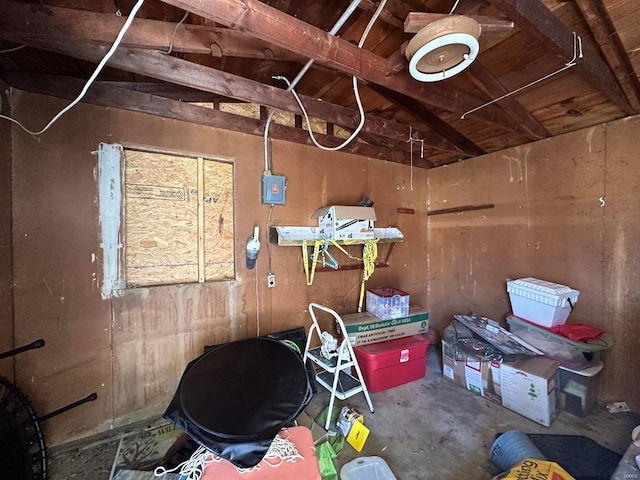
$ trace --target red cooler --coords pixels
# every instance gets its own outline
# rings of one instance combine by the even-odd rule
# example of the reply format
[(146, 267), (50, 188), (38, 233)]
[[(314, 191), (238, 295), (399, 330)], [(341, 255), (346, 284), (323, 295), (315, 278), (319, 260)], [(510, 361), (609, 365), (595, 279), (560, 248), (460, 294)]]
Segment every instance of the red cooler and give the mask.
[(377, 392), (425, 377), (426, 367), (426, 357), (429, 340), (424, 335), (414, 335), (393, 340), (354, 347), (354, 351), (364, 378), (368, 391)]

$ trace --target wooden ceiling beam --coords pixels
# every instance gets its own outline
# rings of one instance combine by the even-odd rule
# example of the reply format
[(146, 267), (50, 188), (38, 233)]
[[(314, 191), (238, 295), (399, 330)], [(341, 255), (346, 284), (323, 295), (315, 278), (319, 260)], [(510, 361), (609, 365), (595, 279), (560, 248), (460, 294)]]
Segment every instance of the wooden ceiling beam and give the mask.
[(637, 77), (629, 57), (622, 43), (607, 9), (601, 0), (574, 0), (581, 12), (602, 52), (604, 57), (617, 79), (631, 105), (636, 112), (640, 112), (640, 82)]
[[(149, 114), (210, 127), (239, 132), (262, 137), (264, 132), (265, 124), (264, 120), (255, 119), (148, 94), (121, 88), (105, 83), (96, 83), (87, 93), (82, 101), (87, 103)], [(69, 77), (50, 75), (5, 73), (4, 78), (12, 87), (26, 91), (70, 99), (74, 99), (85, 82), (81, 80)], [(343, 152), (407, 165), (411, 164), (410, 155), (402, 151), (357, 142), (353, 142), (341, 150)], [(272, 123), (270, 127), (270, 138), (308, 145), (313, 145), (306, 130)], [(328, 146), (334, 146), (342, 143), (343, 139), (316, 133), (316, 138)], [(421, 168), (430, 168), (434, 165), (427, 160), (413, 159), (413, 166)]]
[[(257, 39), (249, 34), (225, 28), (220, 28), (184, 23), (175, 30), (176, 23), (136, 18), (124, 37), (121, 46), (167, 51), (200, 54), (206, 55), (292, 61), (305, 63), (308, 59), (290, 51)], [(37, 5), (3, 0), (2, 14), (0, 18), (0, 29), (8, 29), (30, 35), (35, 39), (67, 41), (73, 39), (111, 45), (124, 24), (126, 17), (119, 17), (114, 15), (60, 7), (49, 7), (45, 9)], [(175, 34), (171, 43), (174, 30)]]
[[(536, 140), (551, 137), (550, 133), (533, 115), (518, 102), (514, 96), (509, 96), (499, 101), (497, 105), (513, 118), (521, 131), (530, 138)], [(504, 87), (482, 63), (476, 60), (464, 72), (472, 82), (491, 99), (498, 98), (508, 93), (508, 89)]]
[[(488, 2), (514, 21), (519, 27), (528, 32), (541, 41), (561, 57), (566, 60), (572, 59), (574, 52), (573, 32), (567, 27), (539, 0), (488, 0)], [(617, 105), (621, 110), (630, 115), (635, 114), (635, 110), (630, 104), (607, 63), (601, 58), (599, 50), (590, 39), (585, 37), (582, 41), (582, 47), (584, 58), (577, 60), (576, 66), (572, 69), (578, 73), (594, 88)]]
[(111, 86), (159, 96), (187, 102), (193, 102), (210, 103), (214, 102), (223, 103), (244, 103), (243, 101), (220, 95), (170, 83), (160, 82), (133, 82), (111, 81), (97, 81), (96, 84), (103, 84)]
[[(299, 106), (290, 92), (251, 80), (153, 51), (124, 48), (117, 49), (108, 64), (119, 69), (210, 93), (296, 113), (300, 113)], [(81, 43), (44, 42), (0, 29), (0, 38), (10, 38), (15, 41), (46, 50), (89, 61), (97, 62), (106, 55), (107, 47), (86, 45)], [(310, 116), (349, 128), (355, 128), (360, 120), (358, 111), (301, 95), (299, 95)], [(409, 126), (372, 116), (368, 114), (363, 129), (367, 132), (396, 140), (405, 141), (408, 137)], [(460, 153), (459, 149), (449, 141), (438, 135), (430, 132), (423, 132), (426, 137), (425, 143), (436, 149), (452, 152)]]
[[(257, 0), (219, 0), (212, 2), (204, 2), (200, 0), (161, 0), (164, 2), (241, 31), (249, 33), (260, 39), (303, 54), (323, 65), (348, 75), (354, 75), (368, 82), (377, 84), (425, 103), (445, 110), (461, 114), (476, 107), (482, 102), (478, 99), (439, 83), (423, 84), (412, 78), (406, 70), (393, 76), (385, 75), (391, 69), (387, 60), (379, 56), (288, 15)], [(478, 112), (475, 119), (493, 123), (509, 131), (514, 131), (511, 118), (500, 109), (490, 106)]]
[[(486, 153), (483, 149), (457, 130), (441, 119), (435, 114), (421, 104), (406, 96), (375, 85), (368, 85), (376, 92), (402, 108), (430, 127), (434, 131), (441, 135), (459, 147), (463, 152), (472, 157), (482, 155)], [(417, 134), (416, 139), (421, 137)]]
[[(514, 28), (514, 21), (485, 16), (469, 15), (480, 24), (481, 30), (481, 35), (505, 36), (511, 34)], [(402, 27), (405, 33), (416, 33), (424, 27), (433, 22), (449, 16), (449, 14), (416, 12), (411, 12), (406, 18)]]

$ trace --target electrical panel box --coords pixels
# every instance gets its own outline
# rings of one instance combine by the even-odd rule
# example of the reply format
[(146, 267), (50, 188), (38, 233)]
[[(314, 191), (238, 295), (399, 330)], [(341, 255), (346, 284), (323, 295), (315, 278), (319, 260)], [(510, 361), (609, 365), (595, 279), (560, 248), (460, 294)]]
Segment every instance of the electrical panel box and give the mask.
[(276, 204), (281, 205), (285, 204), (286, 177), (282, 176), (276, 175), (265, 175), (262, 176), (262, 203), (267, 204)]

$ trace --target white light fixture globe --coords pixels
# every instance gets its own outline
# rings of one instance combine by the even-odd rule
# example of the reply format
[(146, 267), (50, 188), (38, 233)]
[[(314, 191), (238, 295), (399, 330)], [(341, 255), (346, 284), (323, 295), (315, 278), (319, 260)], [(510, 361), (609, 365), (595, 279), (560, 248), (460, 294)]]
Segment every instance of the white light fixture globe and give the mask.
[(470, 65), (478, 55), (479, 49), (478, 38), (480, 34), (480, 25), (474, 19), (462, 16), (450, 15), (428, 25), (419, 31), (408, 44), (405, 54), (409, 62), (409, 71), (412, 77), (421, 82), (432, 82), (444, 80), (458, 74)]

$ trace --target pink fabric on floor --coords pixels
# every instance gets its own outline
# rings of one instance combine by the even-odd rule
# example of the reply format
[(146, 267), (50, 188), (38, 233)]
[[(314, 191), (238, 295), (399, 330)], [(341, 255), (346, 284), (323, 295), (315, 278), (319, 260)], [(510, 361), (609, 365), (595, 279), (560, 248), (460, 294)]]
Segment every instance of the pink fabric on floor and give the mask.
[(234, 465), (225, 460), (208, 464), (205, 470), (201, 480), (277, 480), (322, 480), (315, 452), (314, 442), (310, 430), (306, 427), (299, 426), (285, 429), (280, 433), (281, 437), (289, 440), (295, 444), (298, 452), (303, 458), (290, 462), (284, 461), (275, 466), (273, 461), (262, 460), (254, 470), (240, 474)]

